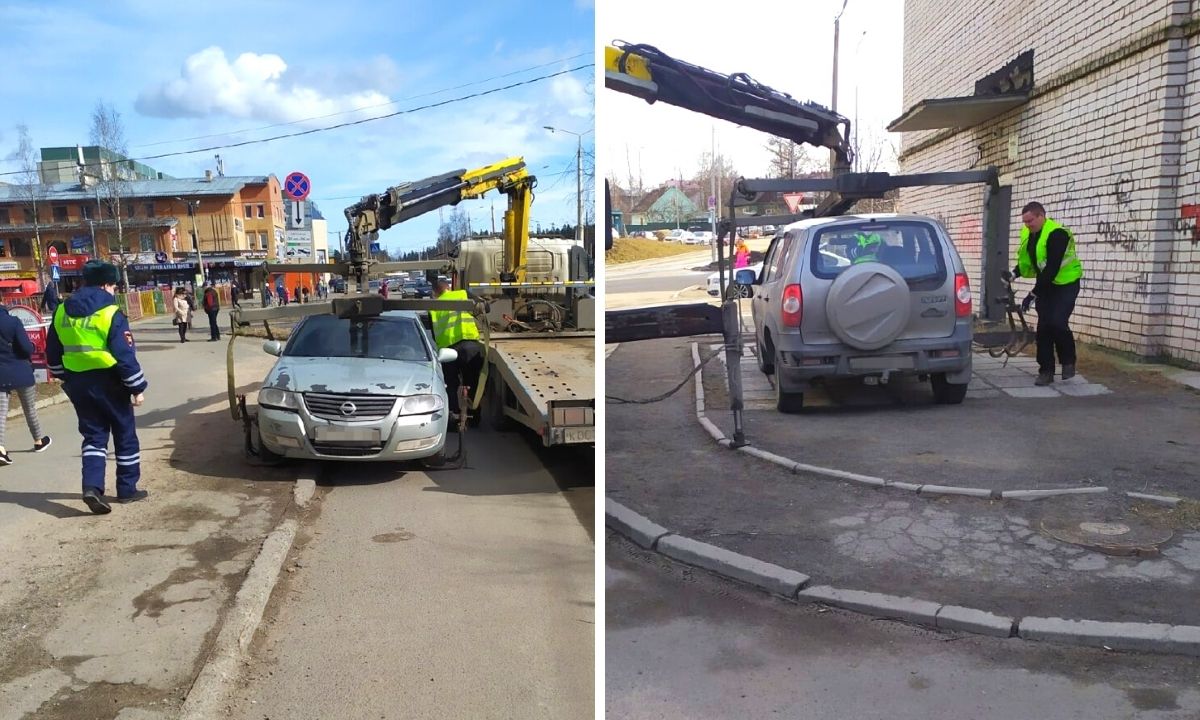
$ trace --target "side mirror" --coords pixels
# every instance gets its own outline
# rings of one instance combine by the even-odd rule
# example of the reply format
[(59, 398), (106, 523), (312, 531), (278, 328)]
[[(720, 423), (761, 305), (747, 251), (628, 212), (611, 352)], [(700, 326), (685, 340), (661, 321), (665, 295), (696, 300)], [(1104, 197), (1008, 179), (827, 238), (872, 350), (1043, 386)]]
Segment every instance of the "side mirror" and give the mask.
[(262, 348), (265, 353), (275, 356), (281, 356), (284, 344), (281, 341), (273, 340), (264, 342)]
[(452, 348), (443, 348), (438, 351), (437, 360), (440, 363), (450, 363), (455, 362), (458, 358), (458, 354), (456, 350)]
[(747, 286), (756, 284), (757, 280), (757, 274), (753, 269), (743, 268), (736, 271), (734, 275), (734, 284), (743, 285)]

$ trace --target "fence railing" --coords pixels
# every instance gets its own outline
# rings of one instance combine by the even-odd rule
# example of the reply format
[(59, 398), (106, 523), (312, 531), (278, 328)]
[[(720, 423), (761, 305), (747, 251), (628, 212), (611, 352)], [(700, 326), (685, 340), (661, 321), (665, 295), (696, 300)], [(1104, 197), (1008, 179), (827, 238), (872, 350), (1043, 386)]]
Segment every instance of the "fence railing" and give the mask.
[[(172, 293), (159, 290), (148, 290), (119, 293), (115, 296), (119, 307), (131, 321), (173, 313), (173, 304)], [(6, 298), (0, 304), (10, 306), (23, 305), (38, 311), (40, 305), (40, 297), (31, 297), (27, 298)], [(217, 286), (217, 290), (220, 303), (223, 309), (232, 305), (231, 290), (228, 286)], [(198, 297), (196, 301), (199, 306), (202, 299)]]

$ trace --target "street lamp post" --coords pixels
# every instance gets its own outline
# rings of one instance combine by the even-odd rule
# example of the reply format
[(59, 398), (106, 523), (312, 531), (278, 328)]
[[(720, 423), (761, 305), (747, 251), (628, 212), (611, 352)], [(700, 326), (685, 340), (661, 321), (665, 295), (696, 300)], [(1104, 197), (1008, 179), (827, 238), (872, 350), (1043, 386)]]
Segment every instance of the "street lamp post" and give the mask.
[(548, 126), (543, 127), (553, 133), (560, 132), (576, 136), (577, 140), (577, 208), (576, 241), (582, 243), (583, 239), (583, 232), (582, 223), (583, 219), (582, 186), (582, 136), (591, 130), (586, 131), (583, 134)]
[[(831, 110), (836, 113), (837, 108), (838, 90), (838, 52), (840, 28), (840, 18), (846, 7), (848, 0), (843, 0), (843, 4), (841, 9), (835, 18), (834, 24), (832, 86), (832, 95)], [(836, 151), (830, 150), (830, 170), (832, 171), (836, 164)]]

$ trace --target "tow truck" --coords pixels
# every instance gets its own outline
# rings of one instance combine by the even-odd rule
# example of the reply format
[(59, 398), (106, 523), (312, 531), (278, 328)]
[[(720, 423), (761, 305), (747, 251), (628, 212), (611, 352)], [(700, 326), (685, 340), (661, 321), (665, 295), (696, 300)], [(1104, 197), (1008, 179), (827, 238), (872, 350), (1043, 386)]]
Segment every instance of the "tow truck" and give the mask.
[[(732, 188), (718, 227), (717, 245), (721, 308), (705, 303), (606, 311), (606, 343), (709, 334), (723, 334), (734, 431), (731, 447), (745, 446), (740, 358), (742, 350), (740, 315), (736, 297), (730, 297), (731, 271), (724, 249), (735, 228), (768, 225), (782, 226), (806, 218), (844, 215), (861, 199), (881, 198), (889, 191), (905, 187), (940, 185), (984, 184), (987, 188), (983, 226), (984, 237), (1004, 232), (1011, 211), (1009, 197), (1000, 186), (997, 169), (903, 175), (851, 172), (853, 155), (850, 120), (816, 103), (799, 101), (788, 94), (758, 82), (745, 72), (724, 74), (674, 58), (653, 45), (616, 41), (605, 48), (605, 87), (652, 103), (661, 102), (765, 132), (793, 142), (828, 148), (831, 157), (829, 178), (739, 179)], [(771, 216), (739, 214), (738, 209), (754, 203), (760, 193), (825, 193), (824, 199), (815, 207), (796, 214)], [(983, 309), (987, 318), (993, 317), (1003, 294), (993, 289), (1003, 268), (985, 256)], [(606, 245), (611, 247), (611, 213), (605, 212), (608, 219)]]
[[(387, 188), (346, 208), (345, 258), (342, 262), (265, 264), (263, 273), (293, 272), (334, 273), (347, 278), (347, 296), (323, 302), (231, 311), (233, 330), (227, 351), (228, 398), (233, 418), (244, 423), (247, 450), (253, 455), (256, 417), (236, 389), (233, 343), (253, 325), (262, 324), (268, 338), (274, 339), (271, 323), (290, 323), (310, 315), (330, 313), (342, 318), (362, 317), (390, 310), (470, 312), (476, 319), (487, 358), (478, 387), (462, 400), (459, 424), (459, 451), (447, 459), (462, 462), (465, 432), (483, 417), (498, 431), (520, 424), (536, 432), (544, 446), (594, 444), (595, 297), (590, 258), (581, 257), (582, 248), (572, 247), (541, 257), (543, 243), (530, 244), (529, 217), (536, 180), (521, 157), (512, 157), (471, 171), (463, 169)], [(493, 190), (505, 194), (508, 201), (500, 240), (466, 239), (445, 258), (405, 262), (378, 262), (367, 252), (383, 230), (436, 209), (479, 197)], [(369, 280), (399, 271), (423, 271), (446, 275), (471, 295), (471, 300), (389, 299), (367, 292)], [(537, 267), (529, 267), (530, 252), (539, 256)]]

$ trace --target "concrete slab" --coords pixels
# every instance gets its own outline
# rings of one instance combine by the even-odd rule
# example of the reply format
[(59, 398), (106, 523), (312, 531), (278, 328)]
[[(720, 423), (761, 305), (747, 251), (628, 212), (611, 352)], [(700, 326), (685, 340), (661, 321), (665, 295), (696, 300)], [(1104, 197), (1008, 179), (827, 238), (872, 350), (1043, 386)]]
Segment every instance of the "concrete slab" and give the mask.
[(986, 399), (994, 399), (1002, 396), (1005, 394), (1000, 390), (968, 390), (966, 397), (970, 399), (975, 399), (979, 400)]
[(1046, 398), (1061, 397), (1061, 394), (1051, 387), (1013, 387), (1005, 388), (1004, 392), (1010, 396), (1017, 398), (1026, 399)]
[(660, 540), (657, 546), (658, 551), (669, 557), (766, 590), (785, 597), (795, 597), (796, 592), (810, 581), (805, 574), (692, 539), (676, 535), (669, 535)]
[(1083, 384), (1059, 385), (1056, 389), (1059, 393), (1065, 396), (1078, 397), (1086, 397), (1110, 394), (1112, 391), (1104, 385), (1092, 383), (1085, 383)]
[(1018, 636), (1028, 640), (1056, 642), (1119, 650), (1147, 652), (1170, 652), (1172, 642), (1167, 638), (1172, 626), (1158, 623), (1103, 622), (1088, 620), (1071, 620), (1059, 618), (1026, 617), (1019, 620), (1017, 632)]
[(605, 510), (605, 518), (606, 526), (611, 527), (643, 548), (653, 549), (658, 540), (669, 533), (667, 529), (630, 509), (610, 499), (606, 499)]
[(938, 612), (942, 606), (938, 603), (906, 597), (854, 590), (847, 590), (824, 586), (814, 586), (801, 591), (797, 596), (800, 601), (818, 602), (880, 617), (897, 619), (931, 626), (935, 626)]
[(973, 633), (1005, 638), (1015, 636), (1016, 626), (1013, 618), (1001, 616), (975, 609), (951, 605), (941, 606), (936, 618), (936, 627), (943, 629), (958, 630)]

